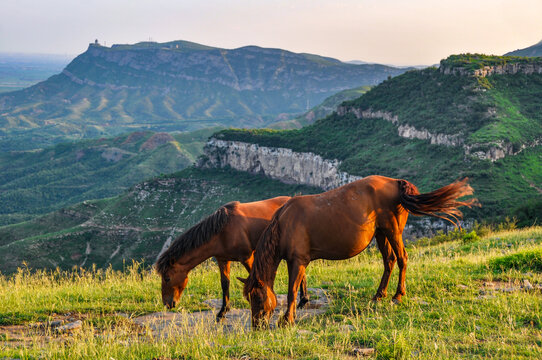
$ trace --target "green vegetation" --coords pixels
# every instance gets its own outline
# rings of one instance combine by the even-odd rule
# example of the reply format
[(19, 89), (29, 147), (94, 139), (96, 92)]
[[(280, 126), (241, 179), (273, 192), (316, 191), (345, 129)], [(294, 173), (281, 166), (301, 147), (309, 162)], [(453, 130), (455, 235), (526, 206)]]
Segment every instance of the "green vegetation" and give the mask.
[[(333, 114), (301, 129), (284, 131), (263, 129), (246, 130), (234, 129), (223, 130), (214, 136), (227, 140), (237, 140), (266, 146), (291, 148), (295, 151), (312, 152), (329, 159), (341, 159), (341, 170), (356, 175), (365, 176), (375, 174), (407, 179), (415, 184), (423, 191), (428, 191), (468, 175), (483, 208), (467, 212), (468, 216), (490, 221), (516, 215), (522, 226), (531, 225), (541, 216), (536, 212), (541, 198), (542, 180), (542, 146), (529, 147), (542, 137), (542, 110), (539, 99), (542, 92), (542, 74), (495, 75), (483, 78), (445, 74), (435, 67), (407, 72), (385, 81), (355, 100), (344, 102), (342, 107), (387, 112), (398, 116), (399, 125), (377, 118), (358, 119), (350, 113), (343, 116)], [(472, 153), (479, 150), (489, 150), (491, 144), (503, 142), (516, 151), (529, 146), (518, 154), (493, 162), (466, 155), (463, 146), (431, 145), (428, 140), (408, 139), (399, 136), (397, 126), (405, 124), (437, 134), (458, 134), (471, 148)], [(463, 57), (450, 57), (448, 61), (457, 61)]]
[[(376, 350), (373, 359), (448, 359), (452, 358), (475, 359), (529, 359), (542, 357), (542, 300), (537, 289), (542, 285), (542, 269), (527, 261), (521, 270), (506, 267), (493, 270), (492, 264), (502, 258), (525, 253), (540, 253), (542, 246), (542, 227), (496, 232), (466, 245), (460, 240), (431, 245), (412, 244), (408, 246), (407, 295), (401, 305), (391, 305), (390, 296), (377, 305), (370, 301), (379, 283), (383, 271), (380, 253), (372, 246), (353, 259), (345, 261), (316, 261), (307, 268), (308, 286), (326, 288), (331, 305), (326, 314), (305, 320), (292, 327), (250, 332), (233, 323), (210, 328), (195, 323), (189, 335), (166, 338), (154, 336), (151, 329), (134, 326), (133, 318), (142, 314), (162, 310), (159, 277), (141, 264), (128, 265), (121, 271), (105, 269), (30, 272), (23, 268), (13, 275), (0, 277), (0, 322), (3, 326), (0, 355), (11, 358), (86, 359), (106, 358), (123, 359), (168, 359), (224, 358), (281, 359), (299, 358), (330, 359), (356, 358), (352, 350), (357, 347), (370, 347)], [(216, 266), (209, 260), (193, 271), (177, 312), (207, 310), (204, 300), (220, 297), (221, 292)], [(41, 333), (32, 324), (56, 319), (66, 313), (83, 321), (82, 328), (68, 337), (50, 332)], [(233, 281), (231, 295), (235, 308), (248, 308), (248, 303), (242, 298), (240, 282)], [(284, 262), (279, 268), (275, 288), (279, 294), (287, 290), (287, 270)], [(8, 330), (15, 323), (27, 334), (26, 339), (14, 338)], [(232, 270), (232, 277), (245, 275), (245, 271), (237, 263)], [(388, 291), (393, 294), (398, 278), (394, 269)], [(532, 290), (522, 287), (525, 280), (534, 286)]]
[(479, 54), (474, 54), (468, 53), (466, 54), (452, 55), (440, 62), (440, 67), (451, 68), (455, 68), (460, 67), (469, 70), (483, 69), (486, 66), (496, 66), (510, 64), (533, 64), (542, 65), (542, 59), (530, 57), (518, 56), (502, 56)]
[(203, 145), (207, 137), (218, 129), (214, 128), (189, 133), (173, 134), (146, 132), (137, 132), (126, 134), (113, 138), (105, 138), (58, 144), (56, 146), (33, 152), (14, 152), (0, 153), (0, 201), (2, 205), (0, 212), (0, 224), (4, 224), (22, 221), (38, 214), (42, 214), (89, 199), (98, 199), (119, 194), (135, 183), (161, 174), (174, 172), (191, 165), (202, 152)]
[(398, 136), (394, 125), (382, 119), (357, 119), (352, 115), (340, 116), (333, 114), (326, 118), (318, 121), (313, 125), (297, 130), (280, 131), (263, 129), (247, 130), (228, 129), (215, 134), (219, 138), (257, 143), (263, 146), (284, 147), (303, 152), (312, 152), (329, 159), (338, 159), (342, 161), (340, 169), (352, 174), (364, 176), (376, 174), (397, 178), (404, 178), (416, 184), (421, 191), (430, 191), (463, 177), (468, 176), (483, 207), (466, 212), (469, 219), (473, 217), (493, 221), (509, 216), (514, 209), (531, 199), (540, 199), (540, 193), (530, 184), (542, 184), (542, 147), (528, 148), (515, 156), (510, 156), (495, 162), (473, 159), (466, 159), (462, 148), (431, 145), (427, 141), (407, 139)]
[[(179, 41), (161, 44), (148, 42), (131, 45), (114, 46), (110, 48), (92, 45), (68, 65), (63, 72), (27, 89), (0, 95), (0, 148), (24, 146), (21, 140), (38, 138), (51, 144), (68, 139), (116, 135), (128, 131), (144, 130), (161, 131), (186, 131), (212, 126), (260, 126), (282, 119), (290, 119), (306, 110), (307, 103), (317, 104), (339, 90), (364, 85), (375, 85), (389, 76), (401, 74), (406, 70), (380, 65), (353, 65), (315, 55), (298, 54), (278, 49), (264, 49), (252, 46), (229, 50), (214, 48), (188, 42)], [(30, 141), (26, 146), (36, 144)]]
[(343, 103), (347, 107), (386, 111), (398, 116), (399, 124), (406, 124), (421, 129), (426, 129), (433, 133), (460, 134), (467, 144), (473, 144), (503, 141), (514, 144), (522, 144), (542, 137), (542, 111), (538, 100), (542, 91), (542, 74), (531, 74), (497, 75), (481, 78), (469, 76), (447, 75), (435, 68), (428, 68), (423, 70), (410, 71), (402, 75), (386, 81), (357, 99)]
[(494, 259), (490, 262), (490, 267), (497, 270), (504, 271), (511, 269), (522, 271), (535, 271), (542, 272), (542, 249), (536, 249), (534, 250), (526, 250), (520, 251), (510, 255), (498, 257)]
[(124, 262), (133, 259), (142, 259), (152, 264), (167, 238), (180, 234), (225, 203), (235, 200), (246, 202), (282, 195), (320, 192), (319, 189), (303, 186), (289, 185), (263, 177), (226, 169), (222, 170), (204, 170), (190, 167), (172, 175), (166, 175), (138, 184), (119, 196), (107, 199), (87, 201), (23, 223), (0, 227), (0, 271), (10, 273), (25, 262), (32, 269), (58, 267), (68, 269), (75, 265), (84, 265), (96, 264), (100, 267), (106, 267), (111, 263), (115, 269), (122, 268)]

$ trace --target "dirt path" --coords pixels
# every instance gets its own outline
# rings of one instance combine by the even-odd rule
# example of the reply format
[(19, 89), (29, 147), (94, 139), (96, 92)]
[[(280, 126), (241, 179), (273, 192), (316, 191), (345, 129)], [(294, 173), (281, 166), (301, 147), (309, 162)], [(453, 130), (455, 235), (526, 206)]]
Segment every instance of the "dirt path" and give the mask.
[[(149, 314), (133, 319), (136, 324), (150, 328), (153, 332), (155, 336), (162, 337), (189, 335), (202, 331), (221, 330), (225, 332), (244, 332), (250, 330), (250, 309), (233, 309), (228, 312), (223, 320), (217, 324), (216, 319), (216, 314), (220, 308), (222, 301), (218, 299), (212, 299), (203, 302), (214, 308), (213, 310), (189, 313), (181, 312), (160, 312)], [(322, 289), (314, 289), (309, 289), (310, 296), (310, 300), (304, 309), (297, 309), (296, 323), (312, 317), (325, 313), (329, 305), (329, 301), (325, 291)], [(278, 294), (277, 299), (278, 305), (271, 319), (271, 324), (276, 324), (279, 316), (285, 311), (287, 300), (285, 294)]]

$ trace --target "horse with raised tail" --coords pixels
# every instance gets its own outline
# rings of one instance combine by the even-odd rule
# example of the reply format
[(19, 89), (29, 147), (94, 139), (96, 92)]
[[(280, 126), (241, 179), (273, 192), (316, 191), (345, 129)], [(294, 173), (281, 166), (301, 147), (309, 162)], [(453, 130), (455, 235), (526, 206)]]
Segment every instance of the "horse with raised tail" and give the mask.
[[(162, 299), (165, 306), (169, 308), (175, 307), (188, 282), (188, 273), (199, 264), (211, 257), (215, 257), (219, 266), (223, 296), (222, 306), (217, 316), (217, 321), (221, 319), (230, 309), (229, 287), (230, 283), (230, 267), (231, 261), (239, 261), (250, 272), (253, 260), (253, 253), (263, 231), (269, 223), (276, 210), (291, 198), (287, 196), (282, 196), (270, 199), (248, 203), (232, 202), (222, 206), (212, 214), (179, 236), (170, 246), (167, 250), (160, 255), (156, 263), (156, 271), (162, 276)], [(300, 291), (301, 298), (298, 307), (303, 307), (308, 301), (308, 294), (306, 288), (306, 279), (303, 278)]]
[(445, 219), (456, 225), (462, 215), (457, 207), (477, 205), (477, 199), (462, 201), (456, 199), (472, 194), (473, 190), (467, 183), (466, 178), (429, 193), (421, 194), (414, 185), (407, 181), (378, 176), (370, 176), (321, 194), (293, 197), (276, 212), (257, 245), (253, 266), (248, 279), (241, 279), (244, 283), (244, 295), (251, 304), (253, 328), (267, 323), (277, 303), (273, 287), (277, 269), (281, 260), (286, 259), (289, 274), (287, 311), (279, 320), (279, 324), (293, 323), (295, 318), (295, 302), (297, 289), (305, 277), (305, 270), (310, 262), (317, 259), (338, 260), (351, 258), (365, 249), (374, 237), (383, 258), (384, 270), (380, 284), (373, 300), (377, 301), (386, 296), (389, 279), (395, 263), (399, 265), (399, 283), (392, 301), (399, 303), (405, 294), (405, 284), (407, 257), (403, 242), (402, 235), (409, 213), (416, 215), (426, 215)]

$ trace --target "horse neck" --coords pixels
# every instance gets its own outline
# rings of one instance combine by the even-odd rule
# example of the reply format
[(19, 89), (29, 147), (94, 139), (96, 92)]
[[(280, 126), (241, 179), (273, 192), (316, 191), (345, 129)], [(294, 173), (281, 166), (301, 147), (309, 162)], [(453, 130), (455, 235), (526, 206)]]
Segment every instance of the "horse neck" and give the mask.
[(260, 280), (266, 285), (273, 289), (275, 279), (277, 270), (280, 263), (281, 259), (277, 257), (271, 257), (268, 253), (267, 257), (261, 256), (259, 258), (255, 258), (253, 265), (253, 275), (255, 280), (258, 281)]
[(185, 267), (186, 271), (189, 271), (206, 260), (215, 255), (213, 250), (215, 246), (218, 236), (213, 236), (210, 241), (198, 247), (187, 252), (178, 258), (176, 262), (180, 264)]

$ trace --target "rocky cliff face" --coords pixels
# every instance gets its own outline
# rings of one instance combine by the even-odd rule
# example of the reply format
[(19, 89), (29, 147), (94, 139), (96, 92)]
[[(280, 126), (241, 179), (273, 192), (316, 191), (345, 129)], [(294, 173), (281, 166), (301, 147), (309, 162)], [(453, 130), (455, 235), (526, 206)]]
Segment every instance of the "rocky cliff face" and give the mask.
[(489, 160), (493, 162), (508, 156), (516, 155), (525, 149), (542, 144), (542, 139), (537, 139), (530, 143), (523, 144), (516, 149), (512, 144), (502, 141), (498, 142), (474, 144), (465, 144), (464, 138), (462, 134), (452, 134), (433, 133), (425, 129), (419, 129), (407, 124), (399, 124), (399, 117), (389, 112), (368, 110), (351, 107), (340, 106), (337, 110), (338, 115), (343, 115), (350, 113), (354, 114), (357, 118), (380, 118), (390, 122), (397, 126), (398, 135), (405, 138), (427, 140), (432, 144), (451, 146), (462, 146), (466, 156), (470, 156), (485, 160)]
[(338, 115), (344, 115), (348, 113), (352, 113), (358, 118), (380, 118), (390, 122), (397, 126), (399, 136), (406, 138), (414, 139), (429, 140), (431, 144), (436, 144), (450, 146), (458, 146), (463, 144), (463, 140), (460, 135), (450, 135), (438, 133), (432, 133), (425, 129), (418, 129), (407, 124), (399, 124), (398, 116), (389, 112), (381, 111), (374, 111), (370, 109), (365, 110), (358, 108), (340, 106), (337, 110)]
[(348, 174), (339, 170), (340, 161), (324, 159), (320, 156), (313, 153), (295, 152), (290, 149), (268, 147), (236, 141), (228, 141), (212, 138), (203, 149), (206, 157), (198, 166), (205, 167), (213, 167), (222, 168), (228, 166), (237, 170), (244, 171), (255, 174), (261, 174), (288, 183), (306, 184), (327, 190), (338, 187), (361, 178), (361, 177)]
[(449, 74), (465, 76), (475, 76), (484, 77), (494, 75), (508, 75), (520, 73), (527, 74), (542, 74), (542, 64), (533, 64), (514, 63), (499, 65), (491, 66), (485, 66), (479, 69), (472, 70), (461, 67), (452, 67), (440, 66), (440, 72), (444, 74)]

